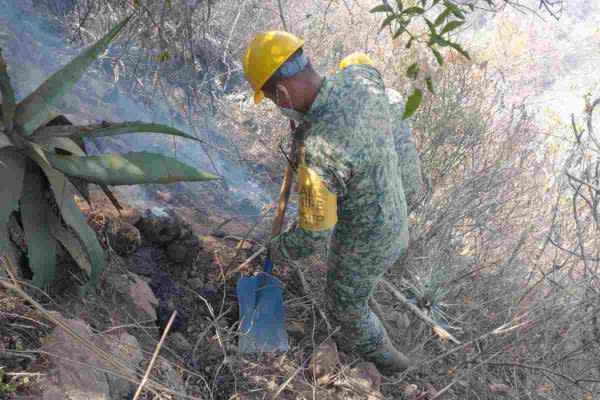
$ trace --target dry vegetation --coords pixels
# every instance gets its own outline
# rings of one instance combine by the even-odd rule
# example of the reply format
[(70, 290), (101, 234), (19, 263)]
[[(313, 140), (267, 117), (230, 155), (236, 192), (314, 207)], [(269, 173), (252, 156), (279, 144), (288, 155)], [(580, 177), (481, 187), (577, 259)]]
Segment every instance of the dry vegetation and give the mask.
[[(414, 365), (403, 375), (383, 382), (384, 398), (443, 399), (527, 398), (540, 399), (593, 399), (600, 395), (600, 212), (600, 145), (594, 131), (600, 110), (599, 98), (590, 98), (586, 112), (573, 116), (572, 126), (546, 133), (528, 105), (528, 98), (515, 99), (511, 90), (500, 84), (504, 74), (518, 73), (518, 60), (478, 60), (474, 49), (473, 63), (449, 53), (443, 67), (437, 67), (426, 51), (416, 46), (410, 49), (378, 33), (378, 20), (368, 14), (369, 3), (345, 0), (312, 4), (294, 0), (285, 1), (280, 14), (279, 1), (236, 1), (154, 0), (141, 2), (141, 13), (120, 40), (121, 57), (103, 60), (115, 80), (139, 102), (150, 104), (157, 95), (165, 98), (172, 120), (189, 123), (199, 136), (208, 139), (207, 154), (219, 153), (250, 171), (261, 182), (279, 182), (285, 160), (276, 147), (286, 142), (287, 126), (271, 107), (250, 106), (239, 61), (245, 44), (254, 31), (286, 26), (306, 39), (306, 50), (322, 72), (332, 73), (343, 56), (357, 49), (371, 52), (389, 85), (408, 95), (411, 86), (403, 74), (410, 62), (418, 59), (435, 80), (436, 96), (428, 94), (411, 122), (428, 179), (426, 194), (411, 215), (411, 244), (407, 255), (386, 275), (385, 279), (461, 342), (457, 344), (436, 333), (405, 306), (382, 284), (375, 294), (396, 343), (414, 359)], [(286, 314), (300, 336), (293, 338), (294, 349), (286, 355), (245, 357), (236, 353), (235, 321), (228, 314), (235, 301), (233, 285), (238, 274), (221, 278), (252, 252), (218, 244), (205, 249), (212, 262), (203, 265), (212, 275), (220, 297), (209, 304), (200, 299), (189, 300), (202, 316), (188, 335), (197, 347), (202, 346), (206, 358), (200, 367), (195, 352), (191, 359), (165, 355), (184, 372), (190, 395), (214, 399), (273, 398), (365, 398), (360, 392), (343, 387), (319, 389), (306, 369), (312, 350), (334, 331), (320, 310), (325, 274), (321, 255), (278, 271), (286, 287)], [(110, 0), (81, 0), (66, 20), (76, 42), (89, 43), (133, 8), (133, 2)], [(43, 314), (26, 307), (4, 290), (1, 300), (2, 319), (17, 315), (47, 324)], [(340, 369), (338, 382), (355, 359), (348, 354)], [(155, 331), (147, 349), (150, 353), (157, 339)], [(28, 349), (39, 346), (38, 338), (32, 337)], [(241, 237), (254, 221), (244, 221)], [(24, 331), (6, 326), (20, 338)], [(558, 142), (546, 139), (548, 133), (558, 137)], [(5, 345), (14, 353), (17, 347), (14, 343)], [(177, 281), (185, 287), (185, 275)], [(23, 377), (8, 377), (14, 383)]]

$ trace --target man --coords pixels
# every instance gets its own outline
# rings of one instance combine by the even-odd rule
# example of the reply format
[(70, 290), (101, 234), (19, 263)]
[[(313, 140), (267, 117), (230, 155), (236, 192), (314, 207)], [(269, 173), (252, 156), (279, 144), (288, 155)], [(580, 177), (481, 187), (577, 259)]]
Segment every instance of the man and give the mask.
[[(415, 208), (424, 187), (422, 169), (415, 142), (408, 121), (401, 119), (404, 112), (404, 104), (402, 96), (395, 90), (390, 88), (386, 88), (386, 93), (390, 107), (392, 122), (392, 128), (394, 139), (395, 147), (398, 154), (399, 165), (399, 169), (401, 173), (404, 192), (406, 197), (409, 210)], [(341, 70), (351, 65), (373, 65), (373, 61), (367, 54), (356, 52), (344, 58), (340, 63), (338, 70)]]
[(278, 105), (285, 116), (300, 123), (298, 130), (305, 132), (298, 166), (299, 220), (289, 229), (269, 242), (269, 248), (272, 258), (298, 259), (312, 254), (317, 244), (329, 241), (327, 264), (326, 310), (331, 321), (340, 328), (338, 344), (347, 349), (356, 350), (367, 360), (374, 362), (383, 373), (392, 373), (405, 370), (410, 361), (394, 347), (380, 321), (367, 305), (368, 298), (388, 267), (404, 253), (408, 244), (407, 209), (392, 133), (390, 110), (382, 79), (378, 71), (366, 65), (352, 65), (328, 78), (321, 77), (312, 67), (302, 48), (304, 42), (289, 33), (274, 31), (255, 34), (244, 55), (244, 72), (253, 90), (256, 104), (266, 97)]

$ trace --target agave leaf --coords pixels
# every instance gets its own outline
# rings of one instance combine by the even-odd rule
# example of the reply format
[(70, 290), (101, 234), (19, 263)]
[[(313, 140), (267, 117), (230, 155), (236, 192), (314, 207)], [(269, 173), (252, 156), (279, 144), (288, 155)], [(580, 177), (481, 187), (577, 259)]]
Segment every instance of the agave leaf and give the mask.
[(13, 146), (13, 145), (6, 135), (4, 133), (0, 133), (0, 149), (6, 147)]
[(55, 274), (56, 268), (55, 260), (56, 256), (56, 241), (50, 233), (48, 216), (51, 211), (48, 203), (43, 194), (45, 183), (40, 169), (31, 159), (27, 164), (26, 172), (23, 187), (23, 191), (20, 201), (21, 216), (27, 245), (27, 253), (30, 267), (34, 274), (32, 284), (42, 290), (50, 281)]
[(33, 137), (36, 142), (41, 138), (54, 137), (69, 137), (73, 138), (84, 137), (101, 137), (118, 135), (128, 133), (138, 133), (142, 132), (151, 133), (162, 133), (182, 137), (204, 143), (204, 141), (196, 137), (169, 126), (161, 124), (141, 122), (139, 121), (132, 122), (116, 123), (104, 121), (103, 123), (88, 126), (60, 125), (43, 127), (35, 131)]
[(46, 155), (51, 153), (44, 153), (43, 149), (35, 143), (31, 143), (30, 157), (40, 166), (46, 175), (49, 181), (57, 203), (64, 221), (72, 228), (83, 244), (86, 251), (91, 268), (88, 285), (85, 289), (95, 286), (105, 265), (103, 250), (98, 241), (95, 233), (87, 223), (86, 219), (77, 206), (67, 186), (67, 179), (62, 173), (51, 167), (47, 161)]
[[(42, 146), (46, 150), (55, 153), (63, 154), (68, 153), (68, 155), (84, 156), (87, 154), (74, 141), (68, 138), (62, 137), (49, 137), (47, 138), (43, 138), (36, 140), (36, 143)], [(63, 152), (59, 151), (63, 149)]]
[[(16, 257), (12, 246), (10, 240), (9, 235), (6, 224), (0, 224), (0, 261), (2, 256), (7, 259), (8, 263), (7, 267), (9, 268), (13, 276), (17, 276), (16, 265)], [(2, 266), (4, 259), (0, 264), (0, 276), (4, 276), (4, 269)]]
[[(50, 137), (37, 140), (37, 143), (44, 146), (46, 150), (49, 150), (55, 153), (70, 155), (85, 156), (86, 154), (81, 148), (81, 147), (72, 140), (64, 137)], [(68, 179), (78, 192), (87, 202), (90, 208), (92, 208), (91, 199), (87, 182), (83, 180), (73, 177), (68, 177)]]
[(47, 159), (53, 167), (67, 175), (81, 178), (91, 183), (115, 186), (155, 183), (172, 183), (180, 181), (202, 181), (220, 179), (215, 176), (199, 170), (174, 158), (158, 154), (143, 152), (133, 152), (124, 154), (88, 156), (84, 157), (64, 156), (46, 152)]
[(32, 134), (34, 130), (50, 120), (55, 113), (55, 107), (58, 101), (66, 91), (73, 87), (85, 71), (98, 56), (105, 51), (109, 44), (118, 34), (131, 18), (130, 16), (119, 23), (99, 40), (65, 66), (56, 72), (50, 77), (38, 88), (17, 105), (15, 122), (16, 126), (20, 128), (24, 134), (28, 136)]
[(10, 78), (7, 72), (6, 65), (2, 56), (2, 52), (0, 47), (0, 92), (2, 95), (2, 100), (1, 109), (6, 131), (10, 134), (13, 130), (14, 117), (16, 108), (14, 91), (10, 82)]
[(4, 229), (11, 212), (18, 207), (18, 201), (21, 196), (22, 190), (23, 180), (25, 169), (25, 159), (21, 153), (14, 148), (8, 147), (0, 149), (0, 175), (2, 182), (0, 185), (0, 229)]
[(53, 213), (49, 213), (49, 224), (51, 233), (65, 248), (77, 263), (88, 275), (92, 275), (92, 268), (87, 256), (84, 246), (82, 244), (74, 234), (62, 225), (57, 217)]
[(100, 185), (100, 187), (104, 193), (111, 202), (116, 209), (120, 212), (123, 208), (114, 194), (107, 185)]

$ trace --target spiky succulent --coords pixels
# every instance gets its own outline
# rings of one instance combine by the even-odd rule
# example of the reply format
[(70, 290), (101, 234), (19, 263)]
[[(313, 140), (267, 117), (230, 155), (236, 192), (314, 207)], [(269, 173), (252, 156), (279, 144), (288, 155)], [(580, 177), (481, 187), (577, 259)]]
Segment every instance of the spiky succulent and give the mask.
[[(104, 252), (94, 233), (76, 204), (67, 186), (69, 179), (84, 196), (88, 182), (99, 184), (112, 201), (117, 202), (106, 185), (127, 185), (153, 183), (170, 183), (178, 181), (204, 181), (218, 178), (170, 157), (144, 152), (87, 156), (77, 142), (81, 143), (81, 138), (107, 136), (135, 132), (153, 132), (179, 136), (194, 140), (199, 139), (166, 125), (138, 122), (113, 123), (85, 126), (45, 126), (58, 115), (56, 105), (63, 94), (72, 87), (96, 58), (103, 52), (132, 17), (128, 17), (116, 25), (103, 37), (50, 77), (37, 89), (17, 104), (0, 48), (0, 92), (2, 96), (0, 130), (0, 254), (12, 260), (9, 264), (16, 265), (7, 229), (9, 214), (19, 208), (26, 241), (28, 261), (33, 274), (33, 285), (43, 289), (56, 272), (55, 258), (58, 241), (63, 245), (89, 277), (89, 282), (83, 290), (95, 286), (104, 267)], [(50, 189), (58, 210), (54, 211), (47, 195)]]

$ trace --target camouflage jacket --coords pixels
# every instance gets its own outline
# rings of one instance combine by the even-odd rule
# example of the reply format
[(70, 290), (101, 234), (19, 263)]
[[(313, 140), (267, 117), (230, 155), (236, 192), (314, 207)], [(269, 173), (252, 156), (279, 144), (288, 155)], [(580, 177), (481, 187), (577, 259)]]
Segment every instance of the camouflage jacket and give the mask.
[(402, 96), (396, 90), (387, 88), (386, 91), (387, 96), (392, 118), (392, 126), (396, 151), (399, 159), (399, 167), (401, 172), (403, 187), (409, 208), (416, 203), (424, 187), (421, 164), (416, 147), (414, 138), (407, 120), (402, 121), (402, 115), (404, 112), (404, 104)]
[[(317, 244), (330, 240), (329, 253), (330, 261), (349, 259), (391, 264), (405, 251), (408, 241), (407, 208), (393, 135), (391, 109), (379, 71), (367, 66), (356, 65), (346, 68), (325, 80), (310, 109), (301, 124), (308, 124), (304, 139), (304, 162), (311, 175), (321, 180), (324, 187), (320, 192), (332, 192), (319, 199), (316, 189), (316, 202), (309, 199), (317, 215), (320, 209), (334, 207), (337, 223), (328, 218), (324, 226), (311, 226), (304, 219), (301, 178), (299, 182), (300, 219), (270, 243), (273, 258), (282, 256), (289, 259), (298, 259), (312, 254)], [(330, 194), (338, 201), (332, 207), (326, 200)]]

